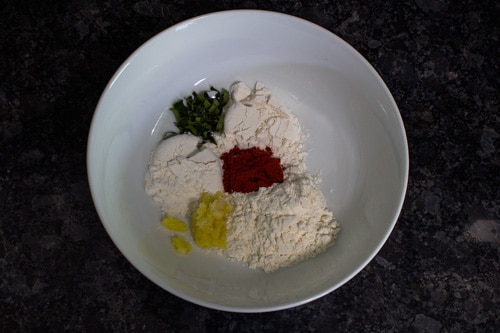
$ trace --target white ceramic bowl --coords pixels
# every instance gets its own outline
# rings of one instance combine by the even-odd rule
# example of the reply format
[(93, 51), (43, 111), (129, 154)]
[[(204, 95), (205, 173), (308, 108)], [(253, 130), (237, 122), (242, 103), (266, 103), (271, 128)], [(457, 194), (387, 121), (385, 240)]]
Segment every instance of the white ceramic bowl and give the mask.
[[(298, 18), (271, 12), (246, 10), (214, 13), (184, 21), (162, 32), (144, 44), (126, 60), (109, 82), (99, 102), (93, 119), (88, 142), (88, 174), (92, 196), (102, 223), (113, 241), (126, 258), (144, 275), (167, 291), (184, 299), (210, 308), (239, 312), (263, 312), (288, 308), (314, 300), (338, 288), (358, 273), (376, 254), (387, 239), (397, 220), (405, 195), (408, 173), (408, 148), (403, 124), (396, 104), (382, 79), (364, 58), (344, 41), (323, 28)], [(160, 209), (144, 191), (144, 177), (150, 153), (165, 131), (175, 129), (169, 108), (173, 101), (210, 86), (227, 87), (235, 81), (263, 82), (297, 115), (304, 129), (310, 133), (308, 167), (311, 172), (320, 172), (322, 179), (321, 187), (329, 205), (341, 224), (342, 230), (335, 245), (321, 255), (292, 267), (270, 274), (246, 268), (240, 264), (195, 248), (188, 256), (179, 256), (172, 248), (167, 234), (159, 227)]]

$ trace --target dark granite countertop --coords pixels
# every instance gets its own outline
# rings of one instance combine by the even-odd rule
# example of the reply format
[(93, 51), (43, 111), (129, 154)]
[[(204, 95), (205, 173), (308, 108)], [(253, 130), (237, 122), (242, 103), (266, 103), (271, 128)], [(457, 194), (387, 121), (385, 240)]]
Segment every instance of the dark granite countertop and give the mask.
[[(446, 0), (341, 0), (337, 1), (283, 0), (230, 1), (176, 0), (170, 1), (92, 0), (44, 1), (3, 0), (0, 9), (0, 307), (0, 332), (119, 331), (262, 332), (499, 332), (500, 241), (499, 78), (499, 5), (498, 1)], [(321, 299), (293, 309), (261, 314), (226, 313), (193, 305), (162, 290), (139, 273), (119, 252), (102, 227), (90, 197), (86, 171), (86, 139), (96, 103), (109, 78), (129, 54), (153, 35), (185, 19), (204, 13), (235, 8), (258, 8), (287, 13), (310, 20), (334, 32), (362, 53), (377, 69), (390, 88), (400, 108), (407, 132), (410, 151), (410, 176), (406, 200), (398, 224), (383, 249), (364, 270), (344, 286)]]

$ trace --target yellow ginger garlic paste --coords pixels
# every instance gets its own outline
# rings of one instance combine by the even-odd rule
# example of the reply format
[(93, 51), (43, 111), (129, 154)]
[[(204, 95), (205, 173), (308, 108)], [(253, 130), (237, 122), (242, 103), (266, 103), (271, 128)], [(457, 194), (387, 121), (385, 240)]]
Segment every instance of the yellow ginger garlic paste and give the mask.
[(201, 248), (217, 247), (224, 250), (227, 246), (227, 233), (226, 224), (227, 216), (234, 208), (222, 198), (222, 192), (219, 191), (214, 194), (205, 192), (201, 195), (198, 206), (193, 214), (191, 224), (194, 238), (197, 245)]

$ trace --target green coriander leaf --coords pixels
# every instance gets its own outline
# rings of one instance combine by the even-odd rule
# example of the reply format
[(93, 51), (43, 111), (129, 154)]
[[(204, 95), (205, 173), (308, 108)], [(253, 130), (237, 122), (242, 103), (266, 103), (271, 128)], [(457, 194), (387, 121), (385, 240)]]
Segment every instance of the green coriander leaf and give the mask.
[[(211, 86), (209, 90), (198, 92), (194, 92), (182, 100), (176, 101), (170, 109), (175, 117), (175, 123), (180, 133), (192, 133), (193, 135), (200, 136), (205, 141), (215, 142), (213, 135), (214, 132), (223, 132), (224, 117), (223, 112), (225, 106), (229, 101), (229, 92), (225, 89), (218, 90)], [(168, 132), (164, 135), (169, 137), (176, 133)]]

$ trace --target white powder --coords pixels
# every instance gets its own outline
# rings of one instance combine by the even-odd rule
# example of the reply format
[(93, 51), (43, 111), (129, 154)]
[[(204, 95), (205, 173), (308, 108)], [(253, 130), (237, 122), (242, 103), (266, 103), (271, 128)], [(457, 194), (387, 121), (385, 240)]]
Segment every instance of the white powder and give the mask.
[(271, 272), (315, 256), (323, 251), (333, 243), (340, 229), (339, 225), (330, 210), (326, 208), (326, 201), (314, 180), (309, 174), (305, 173), (295, 178), (268, 188), (262, 188), (256, 192), (247, 194), (237, 193), (231, 194), (234, 205), (234, 209), (227, 222), (228, 234), (226, 255), (233, 259), (247, 263), (250, 268), (260, 268), (267, 272)]
[(286, 171), (298, 166), (305, 168), (304, 162), (305, 152), (303, 145), (305, 137), (301, 130), (299, 121), (282, 102), (275, 98), (268, 89), (264, 87), (261, 83), (257, 83), (255, 89), (251, 89), (244, 82), (239, 82), (232, 85), (230, 89), (231, 95), (231, 100), (226, 110), (224, 128), (224, 135), (214, 134), (217, 145), (210, 145), (210, 148), (220, 155), (236, 146), (242, 149), (256, 147), (263, 149), (267, 146), (272, 148), (275, 157), (279, 157), (285, 170), (285, 177), (287, 177)]
[(187, 134), (181, 134), (162, 141), (153, 152), (145, 178), (146, 182), (146, 191), (153, 199), (161, 205), (163, 214), (187, 219), (198, 200), (202, 192), (209, 192), (213, 193), (223, 190), (221, 164), (219, 157), (206, 147), (201, 150), (197, 148), (200, 138)]
[(326, 200), (317, 185), (318, 179), (314, 179), (306, 170), (304, 140), (306, 139), (302, 132), (297, 118), (259, 82), (253, 90), (243, 83), (236, 83), (231, 88), (232, 101), (226, 113), (225, 134), (216, 136), (217, 146), (211, 148), (221, 154), (237, 145), (242, 149), (253, 147), (265, 148), (267, 146), (271, 148), (275, 156), (279, 157), (284, 168), (285, 181), (268, 188), (260, 188), (257, 192), (226, 194), (235, 208), (227, 220), (228, 234), (226, 256), (245, 263), (251, 268), (261, 268), (268, 273), (317, 255), (333, 244), (341, 228), (326, 205)]
[(258, 268), (271, 272), (317, 255), (333, 244), (341, 228), (326, 205), (326, 201), (318, 186), (319, 181), (306, 171), (304, 142), (306, 138), (296, 117), (259, 82), (253, 90), (241, 81), (231, 86), (231, 100), (225, 112), (224, 134), (213, 134), (217, 144), (207, 143), (201, 151), (197, 148), (200, 139), (191, 135), (177, 135), (160, 143), (152, 155), (146, 177), (146, 192), (162, 205), (163, 213), (183, 218), (189, 222), (193, 206), (198, 200), (201, 193), (222, 191), (222, 170), (219, 156), (237, 146), (241, 149), (270, 147), (275, 157), (279, 157), (284, 168), (284, 182), (252, 193), (232, 193), (223, 195), (232, 203), (234, 210), (228, 217), (227, 249), (216, 253), (223, 253), (232, 259), (243, 262), (251, 268)]

